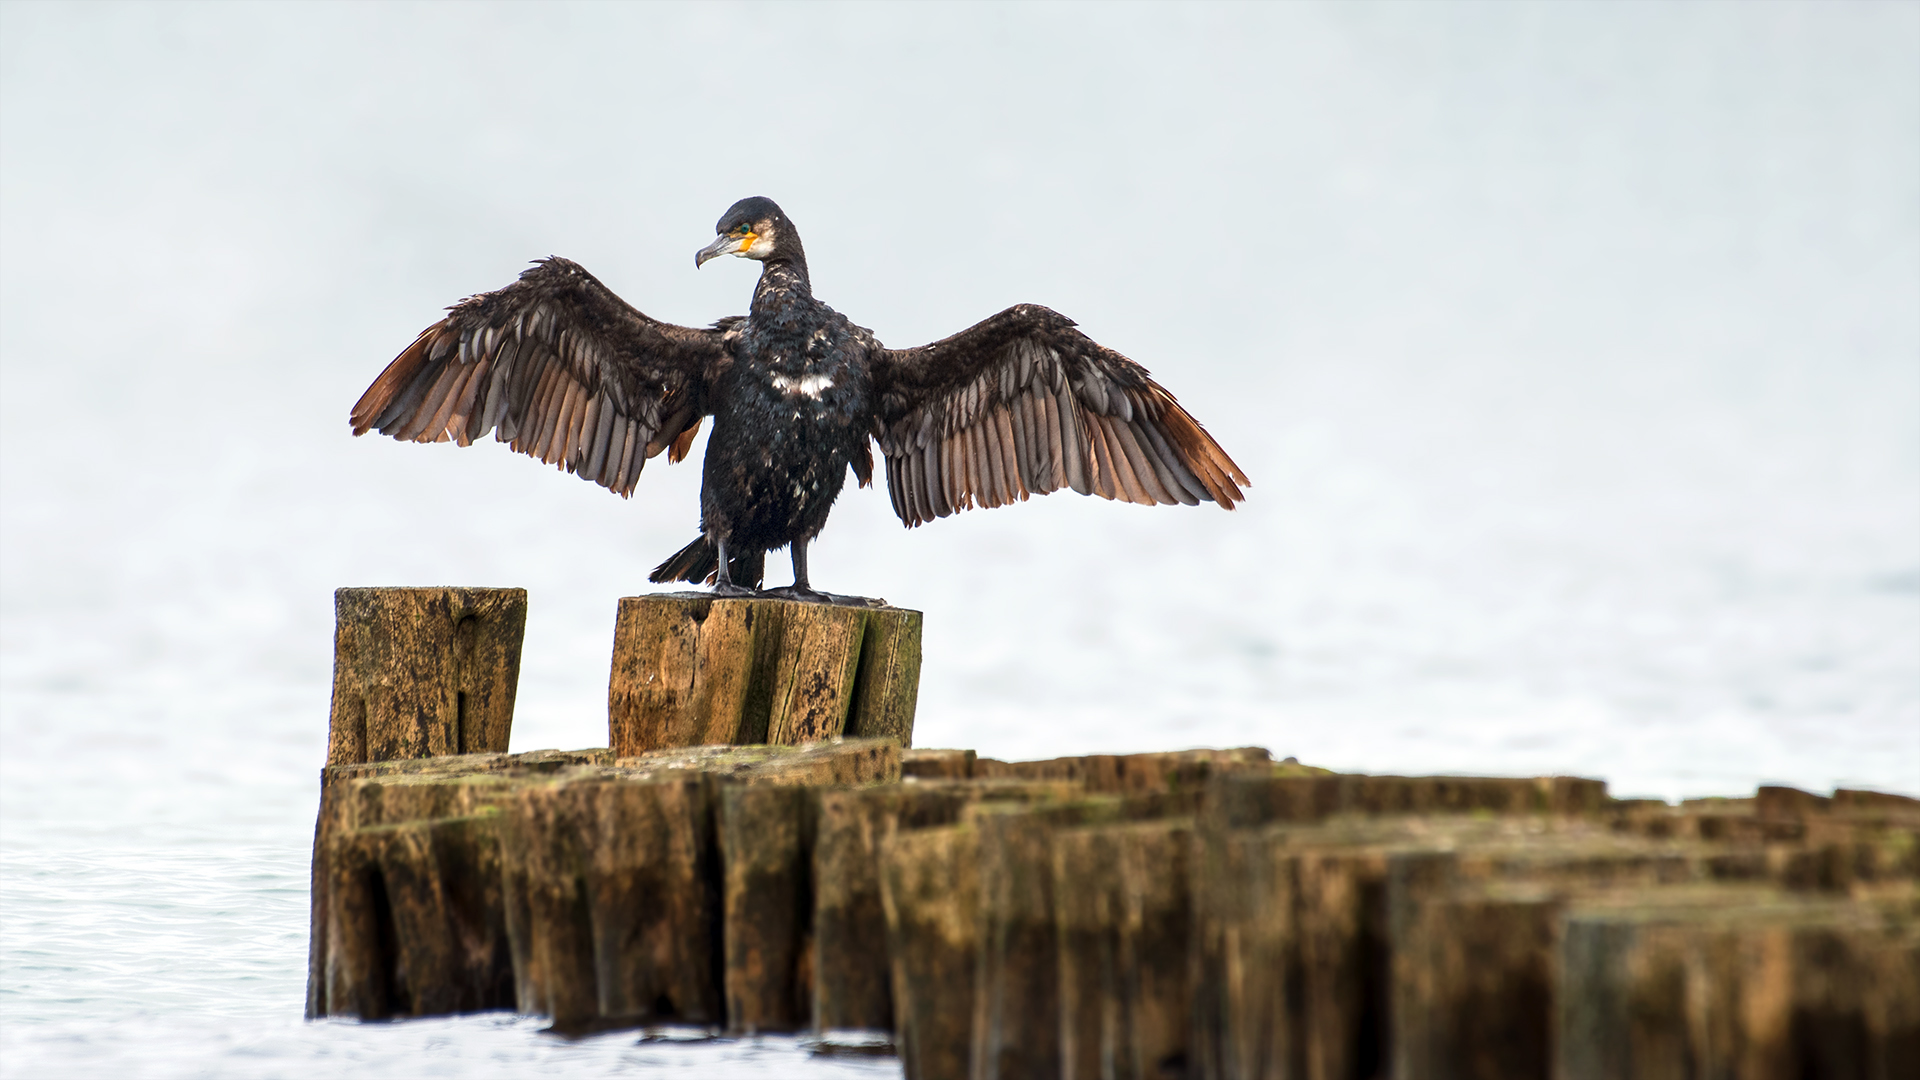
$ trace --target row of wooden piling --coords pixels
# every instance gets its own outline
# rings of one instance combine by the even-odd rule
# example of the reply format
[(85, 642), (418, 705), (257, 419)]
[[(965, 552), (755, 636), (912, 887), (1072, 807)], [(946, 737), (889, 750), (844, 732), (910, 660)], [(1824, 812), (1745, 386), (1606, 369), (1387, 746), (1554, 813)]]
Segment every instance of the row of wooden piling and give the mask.
[(1906, 1078), (1920, 1059), (1920, 801), (1880, 793), (1762, 788), (1753, 798), (1666, 803), (1612, 799), (1596, 779), (1337, 776), (1247, 748), (1003, 763), (958, 750), (910, 750), (919, 658), (919, 613), (688, 594), (626, 599), (619, 605), (609, 683), (609, 749), (507, 754), (526, 598), (520, 589), (340, 590), (332, 733), (315, 838), (308, 1014), (379, 1019), (502, 1009), (548, 1017), (560, 1033), (678, 1024), (725, 1036), (781, 1031), (895, 1047), (909, 1078), (1313, 1078)]
[(1920, 803), (1894, 796), (1764, 789), (1754, 798), (1668, 805), (1609, 799), (1601, 782), (1569, 778), (1406, 778), (1321, 774), (1248, 749), (998, 763), (957, 751), (902, 751), (891, 740), (848, 740), (805, 747), (700, 748), (614, 759), (609, 751), (468, 756), (329, 768), (310, 1012), (378, 1018), (500, 1008), (549, 1017), (565, 1033), (670, 1023), (723, 1032), (879, 1033), (894, 1042), (909, 1077), (1896, 1077), (1920, 1049)]
[(1846, 791), (1829, 800), (1787, 789), (1681, 806), (1611, 800), (1596, 780), (1287, 775), (1295, 769), (1217, 769), (1203, 787), (1020, 807), (979, 805), (957, 825), (900, 836), (884, 856), (902, 1055), (909, 1077), (1534, 1077), (1895, 1077), (1920, 1061), (1920, 802)]

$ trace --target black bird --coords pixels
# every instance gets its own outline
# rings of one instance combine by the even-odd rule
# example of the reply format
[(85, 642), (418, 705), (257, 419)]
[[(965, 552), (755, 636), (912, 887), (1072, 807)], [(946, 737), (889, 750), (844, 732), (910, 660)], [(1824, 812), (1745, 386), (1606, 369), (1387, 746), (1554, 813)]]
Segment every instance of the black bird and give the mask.
[(1204, 430), (1142, 367), (1077, 332), (1073, 321), (1041, 305), (1017, 305), (945, 340), (894, 351), (813, 296), (799, 233), (774, 201), (754, 196), (734, 204), (716, 224), (717, 239), (696, 254), (696, 266), (727, 253), (763, 264), (749, 312), (698, 330), (657, 322), (625, 303), (577, 264), (559, 257), (538, 261), (510, 286), (463, 300), (399, 354), (352, 408), (353, 434), (375, 430), (402, 440), (467, 444), (491, 431), (513, 448), (630, 497), (645, 460), (665, 451), (675, 463), (685, 457), (704, 417), (715, 417), (704, 463), (699, 537), (654, 570), (651, 581), (713, 582), (719, 595), (751, 595), (762, 584), (765, 552), (790, 546), (795, 584), (772, 593), (807, 600), (844, 600), (811, 590), (806, 546), (822, 530), (850, 466), (863, 487), (872, 483), (871, 437), (881, 445), (893, 508), (910, 528), (973, 506), (996, 507), (1062, 488), (1142, 504), (1237, 503), (1249, 479)]

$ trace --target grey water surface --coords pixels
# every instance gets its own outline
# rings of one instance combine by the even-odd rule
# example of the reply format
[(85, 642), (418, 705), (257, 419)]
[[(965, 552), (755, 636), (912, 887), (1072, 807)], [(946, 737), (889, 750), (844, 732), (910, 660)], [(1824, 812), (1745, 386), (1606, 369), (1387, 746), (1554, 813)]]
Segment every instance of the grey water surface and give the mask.
[(818, 294), (895, 346), (934, 340), (1018, 301), (1046, 303), (1153, 370), (1254, 478), (1241, 510), (1140, 508), (1063, 495), (903, 531), (880, 492), (849, 490), (812, 554), (815, 583), (924, 610), (926, 656), (916, 742), (1011, 757), (1253, 744), (1341, 770), (1599, 775), (1624, 795), (1746, 794), (1759, 782), (1920, 792), (1920, 7), (1912, 4), (1345, 4), (1124, 6), (0, 5), (0, 1077), (897, 1076), (894, 1061), (815, 1057), (796, 1040), (691, 1044), (622, 1033), (568, 1043), (510, 1015), (373, 1025), (303, 1022), (307, 862), (328, 706), (332, 588), (376, 584), (520, 585), (532, 599), (513, 748), (602, 746), (613, 605), (696, 530), (698, 468), (654, 462), (630, 503), (488, 443), (464, 450), (347, 437), (346, 410), (382, 366), (453, 300), (507, 283), (532, 257), (568, 255), (654, 317), (697, 325), (743, 309), (753, 267), (691, 262), (724, 207), (749, 193), (777, 198), (804, 233)]

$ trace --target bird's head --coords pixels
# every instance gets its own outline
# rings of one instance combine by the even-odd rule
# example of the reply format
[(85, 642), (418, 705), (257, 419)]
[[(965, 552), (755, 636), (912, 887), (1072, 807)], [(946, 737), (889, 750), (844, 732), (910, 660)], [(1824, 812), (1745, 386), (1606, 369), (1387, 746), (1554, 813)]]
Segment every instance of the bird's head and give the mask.
[(716, 226), (717, 240), (696, 253), (696, 268), (713, 258), (728, 254), (764, 261), (778, 254), (788, 255), (798, 248), (798, 237), (787, 217), (771, 199), (756, 196), (737, 201), (719, 220)]

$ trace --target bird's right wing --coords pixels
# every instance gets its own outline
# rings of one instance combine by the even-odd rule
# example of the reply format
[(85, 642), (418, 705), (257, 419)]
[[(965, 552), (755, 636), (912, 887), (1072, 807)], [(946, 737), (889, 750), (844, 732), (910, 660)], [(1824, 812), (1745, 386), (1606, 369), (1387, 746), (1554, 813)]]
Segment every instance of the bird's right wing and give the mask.
[(731, 319), (714, 329), (692, 329), (659, 322), (632, 308), (573, 261), (552, 258), (539, 261), (506, 288), (465, 299), (425, 331), (384, 370), (353, 408), (350, 419), (355, 436), (373, 429), (401, 440), (468, 444), (492, 430), (513, 448), (629, 497), (646, 459), (668, 449), (670, 461), (683, 459), (707, 410), (707, 388), (730, 357)]
[(1070, 319), (1040, 305), (1018, 305), (943, 340), (909, 350), (875, 349), (873, 359), (877, 437), (886, 460), (888, 484), (896, 513), (910, 528), (973, 506), (995, 507), (1064, 488), (1109, 499), (1145, 504), (1213, 502), (1229, 510), (1243, 498), (1247, 477), (1195, 419), (1137, 363), (1081, 334)]

